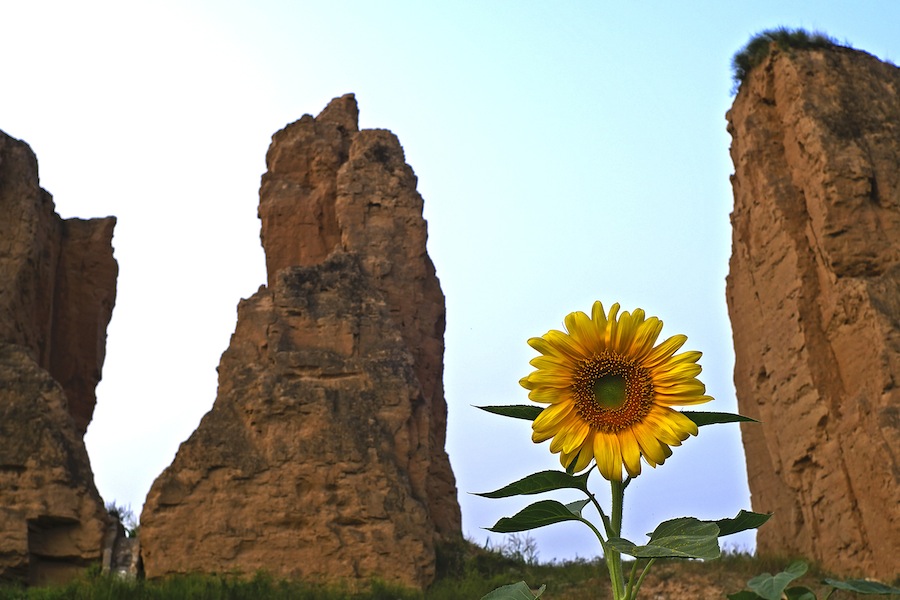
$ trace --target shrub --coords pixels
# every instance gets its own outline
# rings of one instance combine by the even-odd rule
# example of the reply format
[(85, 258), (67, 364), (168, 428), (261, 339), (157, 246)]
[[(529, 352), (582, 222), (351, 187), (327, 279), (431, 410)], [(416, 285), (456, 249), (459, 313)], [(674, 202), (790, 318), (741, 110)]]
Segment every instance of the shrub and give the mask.
[(811, 33), (799, 28), (793, 29), (782, 26), (774, 29), (769, 29), (754, 35), (742, 49), (736, 53), (732, 59), (732, 69), (735, 91), (745, 79), (751, 70), (767, 57), (773, 45), (781, 50), (794, 49), (828, 48), (840, 45), (835, 39), (822, 32), (815, 31)]

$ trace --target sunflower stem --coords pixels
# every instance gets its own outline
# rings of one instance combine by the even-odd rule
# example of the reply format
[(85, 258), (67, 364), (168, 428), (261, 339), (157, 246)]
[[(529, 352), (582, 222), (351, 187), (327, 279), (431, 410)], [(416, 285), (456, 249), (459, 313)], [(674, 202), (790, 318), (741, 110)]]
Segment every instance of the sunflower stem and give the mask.
[(607, 537), (611, 537), (612, 530), (610, 521), (608, 517), (602, 507), (597, 500), (595, 495), (589, 492), (588, 495), (589, 499), (597, 510), (600, 516), (603, 523), (605, 532)]
[[(618, 551), (605, 546), (604, 551), (610, 576), (614, 600), (626, 600), (625, 592), (624, 577), (621, 555)], [(621, 481), (611, 480), (612, 504), (609, 538), (621, 538), (621, 533), (624, 495), (624, 485)]]

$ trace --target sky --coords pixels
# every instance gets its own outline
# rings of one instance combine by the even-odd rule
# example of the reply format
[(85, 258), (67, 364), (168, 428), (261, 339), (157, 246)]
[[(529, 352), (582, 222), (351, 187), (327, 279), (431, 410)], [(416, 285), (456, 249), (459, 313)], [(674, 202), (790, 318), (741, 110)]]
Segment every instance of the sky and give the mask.
[[(888, 61), (900, 62), (900, 2), (866, 1), (652, 2), (485, 0), (431, 2), (171, 0), (149, 2), (0, 0), (0, 130), (29, 143), (38, 157), (41, 181), (64, 218), (118, 217), (113, 244), (120, 272), (95, 414), (85, 438), (100, 495), (139, 513), (149, 487), (215, 402), (217, 364), (235, 327), (237, 303), (266, 281), (257, 214), (259, 184), (272, 134), (307, 113), (317, 115), (332, 98), (351, 92), (358, 98), (361, 128), (388, 128), (398, 136), (419, 182), (429, 234), (428, 248), (447, 300), (445, 387), (448, 409), (448, 451), (458, 486), (465, 535), (479, 544), (503, 545), (505, 538), (483, 530), (535, 498), (489, 500), (471, 494), (495, 489), (536, 470), (560, 468), (547, 446), (531, 443), (529, 423), (490, 415), (473, 406), (529, 402), (518, 380), (532, 370), (527, 339), (561, 327), (566, 313), (589, 309), (594, 300), (642, 309), (664, 321), (663, 337), (686, 333), (686, 349), (703, 351), (701, 378), (716, 401), (703, 409), (737, 411), (732, 379), (734, 352), (724, 293), (731, 245), (732, 174), (725, 114), (733, 101), (730, 60), (755, 32), (782, 25), (818, 29)], [(738, 425), (704, 427), (657, 470), (647, 468), (626, 490), (624, 536), (638, 542), (662, 520), (682, 516), (718, 519), (751, 507)], [(584, 525), (564, 524), (532, 531), (541, 561), (597, 556), (598, 544)], [(753, 549), (753, 534), (725, 538), (731, 548)], [(604, 499), (605, 483), (597, 476), (593, 488)], [(576, 500), (577, 495), (557, 493), (553, 499)]]

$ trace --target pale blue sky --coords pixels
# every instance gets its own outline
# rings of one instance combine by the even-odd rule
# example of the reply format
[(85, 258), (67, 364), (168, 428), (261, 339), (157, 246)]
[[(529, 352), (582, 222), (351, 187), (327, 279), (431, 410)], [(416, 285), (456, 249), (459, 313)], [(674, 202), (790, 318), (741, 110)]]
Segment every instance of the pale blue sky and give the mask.
[[(532, 471), (559, 466), (546, 447), (531, 444), (528, 424), (485, 414), (470, 405), (527, 402), (517, 380), (530, 371), (527, 338), (561, 326), (565, 313), (588, 309), (594, 300), (641, 308), (665, 321), (664, 336), (685, 332), (689, 348), (703, 351), (703, 378), (718, 410), (735, 411), (732, 346), (724, 292), (730, 246), (731, 166), (724, 115), (731, 103), (730, 58), (754, 32), (781, 25), (820, 29), (884, 59), (900, 60), (900, 3), (891, 1), (623, 2), (592, 1), (348, 2), (259, 1), (60, 2), (0, 0), (0, 55), (5, 56), (0, 101), (0, 129), (31, 144), (40, 162), (41, 180), (64, 217), (118, 216), (114, 245), (121, 272), (97, 408), (86, 438), (101, 495), (139, 511), (150, 485), (215, 400), (217, 362), (234, 328), (237, 302), (266, 281), (255, 207), (271, 134), (306, 113), (317, 114), (333, 96), (356, 93), (362, 126), (396, 132), (419, 179), (429, 226), (429, 250), (448, 302), (445, 382), (449, 411), (448, 451), (457, 477), (465, 534), (483, 543), (486, 527), (526, 505), (526, 499), (486, 500), (467, 493), (494, 489)], [(750, 506), (737, 425), (703, 429), (664, 465), (639, 477), (626, 494), (625, 534), (637, 540), (663, 519), (679, 516), (726, 517)], [(568, 524), (535, 531), (542, 559), (596, 555), (598, 550), (587, 529)], [(752, 535), (733, 540), (747, 548)]]

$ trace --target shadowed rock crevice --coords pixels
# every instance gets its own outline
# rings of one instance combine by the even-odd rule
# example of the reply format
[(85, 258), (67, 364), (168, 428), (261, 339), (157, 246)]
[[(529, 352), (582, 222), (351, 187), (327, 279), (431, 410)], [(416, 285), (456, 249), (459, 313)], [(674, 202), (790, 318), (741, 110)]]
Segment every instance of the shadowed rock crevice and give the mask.
[(814, 50), (774, 51), (747, 76), (728, 115), (734, 165), (733, 248), (726, 290), (736, 352), (735, 381), (740, 411), (763, 422), (742, 427), (753, 509), (776, 514), (758, 533), (758, 551), (764, 555), (805, 555), (835, 573), (893, 578), (900, 569), (900, 471), (895, 450), (900, 446), (900, 425), (895, 418), (900, 399), (895, 377), (900, 370), (900, 95), (900, 69), (855, 50), (837, 47)]

